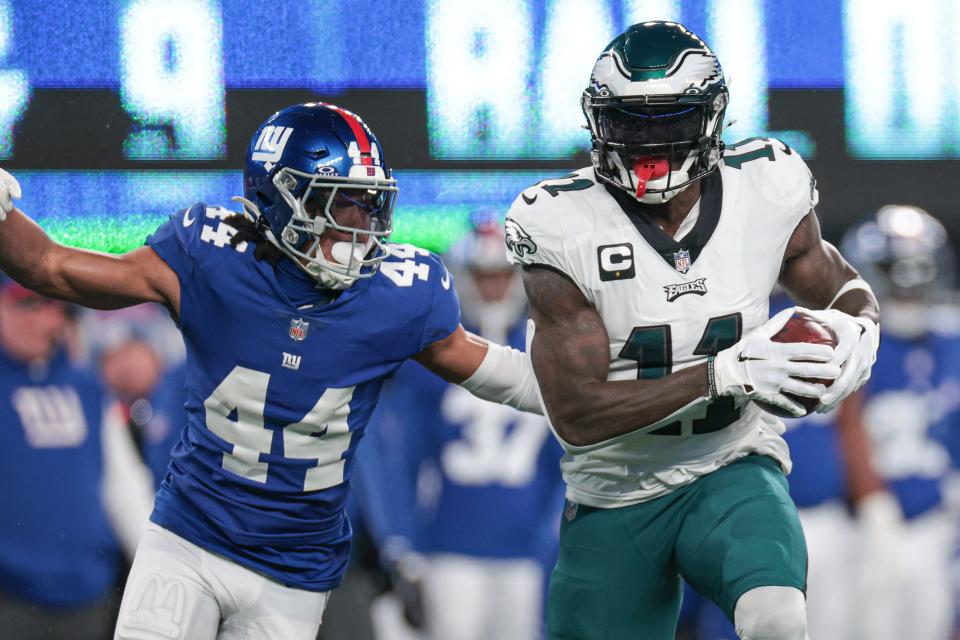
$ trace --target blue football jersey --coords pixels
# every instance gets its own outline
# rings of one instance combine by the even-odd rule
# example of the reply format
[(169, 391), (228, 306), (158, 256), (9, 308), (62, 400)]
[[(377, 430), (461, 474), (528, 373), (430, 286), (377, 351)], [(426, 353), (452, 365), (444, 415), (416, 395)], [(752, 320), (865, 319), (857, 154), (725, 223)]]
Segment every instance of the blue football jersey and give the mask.
[(0, 591), (49, 606), (84, 607), (104, 597), (117, 579), (121, 553), (100, 499), (103, 470), (102, 427), (105, 394), (94, 373), (72, 365), (62, 353), (41, 370), (11, 360), (0, 350), (0, 425), (0, 473), (3, 489), (0, 493), (0, 509), (5, 523), (0, 529)]
[(950, 458), (942, 440), (944, 434), (955, 428), (959, 419), (957, 393), (960, 383), (960, 336), (931, 331), (918, 338), (904, 338), (882, 331), (881, 327), (881, 345), (871, 378), (863, 389), (863, 421), (870, 438), (876, 468), (896, 495), (907, 518), (912, 518), (940, 505), (943, 499), (941, 485), (950, 468)]
[(184, 405), (186, 398), (186, 365), (181, 363), (163, 372), (150, 398), (152, 414), (145, 425), (141, 453), (154, 479), (154, 486), (160, 486), (166, 475), (172, 450), (180, 438), (180, 433), (187, 421)]
[(394, 245), (391, 256), (373, 277), (360, 280), (332, 300), (308, 308), (292, 303), (280, 278), (287, 276), (267, 261), (256, 260), (248, 243), (229, 245), (235, 230), (222, 221), (234, 212), (200, 203), (173, 216), (146, 241), (178, 275), (180, 286), (180, 326), (186, 346), (186, 424), (173, 451), (169, 470), (158, 492), (152, 521), (201, 546), (290, 586), (321, 592), (338, 585), (348, 559), (351, 530), (344, 509), (354, 453), (378, 398), (383, 381), (408, 358), (451, 333), (459, 324), (459, 304), (448, 273), (436, 255), (407, 245)]
[(844, 501), (847, 496), (847, 479), (845, 462), (840, 442), (838, 427), (835, 420), (835, 411), (827, 414), (815, 413), (800, 419), (784, 419), (787, 430), (783, 437), (789, 446), (793, 467), (788, 478), (791, 496), (798, 508), (810, 508), (832, 501)]
[[(555, 559), (560, 513), (563, 506), (563, 483), (559, 467), (562, 450), (551, 434), (543, 417), (478, 399), (462, 388), (447, 383), (415, 363), (408, 363), (389, 381), (371, 424), (371, 435), (360, 461), (363, 485), (375, 485), (360, 492), (365, 513), (377, 538), (404, 537), (419, 551), (426, 553), (456, 553), (475, 557)], [(512, 346), (524, 348), (524, 321), (508, 335)], [(416, 499), (416, 510), (411, 509), (411, 499)]]

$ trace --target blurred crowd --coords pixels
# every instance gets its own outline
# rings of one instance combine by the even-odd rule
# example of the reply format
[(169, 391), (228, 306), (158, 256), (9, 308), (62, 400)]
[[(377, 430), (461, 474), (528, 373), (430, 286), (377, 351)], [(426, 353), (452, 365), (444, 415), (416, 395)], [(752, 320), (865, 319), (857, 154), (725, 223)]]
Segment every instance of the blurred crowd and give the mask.
[[(844, 235), (839, 249), (872, 285), (882, 303), (881, 348), (870, 382), (838, 411), (786, 422), (792, 457), (791, 492), (800, 510), (809, 549), (808, 628), (813, 640), (903, 639), (938, 640), (959, 637), (956, 611), (960, 590), (957, 534), (960, 515), (960, 310), (956, 304), (955, 255), (942, 224), (920, 208), (888, 205)], [(0, 639), (109, 639), (126, 571), (184, 422), (183, 398), (186, 367), (178, 331), (163, 309), (144, 305), (120, 312), (87, 312), (44, 298), (4, 279), (0, 287), (0, 514)], [(563, 453), (543, 418), (477, 399), (460, 387), (447, 384), (411, 361), (388, 383), (357, 458), (351, 516), (357, 534), (348, 579), (332, 596), (319, 637), (329, 640), (533, 640), (542, 637), (547, 579), (556, 556), (565, 493), (558, 463)], [(505, 259), (498, 211), (482, 210), (473, 215), (473, 230), (444, 255), (460, 296), (464, 327), (493, 341), (524, 348), (527, 313), (521, 279)], [(736, 639), (735, 631), (719, 610), (689, 591), (678, 637), (690, 640)], [(175, 617), (177, 593), (156, 594)], [(771, 301), (771, 312), (793, 304), (779, 295)]]

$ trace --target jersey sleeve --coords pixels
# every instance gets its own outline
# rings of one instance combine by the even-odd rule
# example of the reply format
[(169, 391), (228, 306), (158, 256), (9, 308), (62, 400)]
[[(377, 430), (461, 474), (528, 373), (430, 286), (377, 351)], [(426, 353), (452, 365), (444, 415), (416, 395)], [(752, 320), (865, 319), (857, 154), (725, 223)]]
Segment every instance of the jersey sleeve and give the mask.
[(507, 259), (513, 264), (529, 266), (538, 265), (557, 270), (572, 279), (575, 271), (565, 250), (563, 233), (558, 214), (550, 199), (550, 194), (534, 186), (522, 192), (512, 204), (505, 221), (505, 236)]
[(781, 220), (792, 230), (817, 204), (819, 197), (815, 181), (807, 165), (799, 153), (780, 140), (773, 138), (758, 138), (733, 145), (734, 151), (728, 156), (725, 152), (724, 161), (728, 165), (753, 175), (753, 184), (759, 196), (768, 203), (768, 210), (779, 212)]
[(426, 317), (420, 345), (421, 351), (430, 345), (447, 337), (459, 326), (461, 317), (459, 299), (455, 290), (452, 276), (446, 268), (441, 259), (434, 254), (429, 254), (424, 259), (436, 273), (436, 277), (430, 278), (433, 289), (430, 309)]
[(202, 220), (205, 216), (206, 206), (199, 202), (191, 207), (172, 214), (154, 233), (147, 238), (145, 244), (150, 247), (174, 270), (181, 282), (185, 281), (193, 274), (199, 253), (206, 245), (198, 237), (198, 228), (202, 226)]

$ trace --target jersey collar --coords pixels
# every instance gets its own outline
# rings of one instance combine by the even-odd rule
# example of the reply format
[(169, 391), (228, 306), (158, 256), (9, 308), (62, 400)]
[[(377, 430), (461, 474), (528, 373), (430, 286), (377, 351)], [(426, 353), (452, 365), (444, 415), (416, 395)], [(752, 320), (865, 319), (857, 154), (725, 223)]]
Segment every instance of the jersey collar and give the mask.
[(696, 260), (716, 229), (720, 217), (722, 202), (722, 179), (719, 171), (715, 171), (701, 180), (701, 192), (699, 216), (692, 230), (678, 241), (668, 235), (650, 218), (642, 204), (620, 189), (603, 184), (607, 191), (617, 202), (643, 238), (664, 260), (671, 268), (675, 268), (675, 254), (683, 249), (689, 252), (691, 265)]

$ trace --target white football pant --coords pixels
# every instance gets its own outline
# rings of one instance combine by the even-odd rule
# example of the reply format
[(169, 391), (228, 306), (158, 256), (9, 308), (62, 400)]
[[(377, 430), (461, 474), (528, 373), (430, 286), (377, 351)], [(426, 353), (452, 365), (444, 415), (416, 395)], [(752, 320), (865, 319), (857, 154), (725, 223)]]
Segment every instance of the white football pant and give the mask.
[[(808, 549), (807, 625), (809, 637), (815, 640), (948, 640), (953, 618), (953, 602), (951, 592), (950, 561), (954, 536), (954, 528), (947, 514), (939, 511), (923, 515), (905, 523), (896, 548), (890, 550), (896, 557), (867, 558), (857, 524), (842, 504), (835, 502), (799, 511)], [(886, 583), (866, 583), (862, 578), (866, 571), (876, 576), (878, 568), (863, 565), (888, 562), (895, 577)]]
[(267, 640), (315, 640), (329, 592), (313, 592), (287, 587), (231, 561), (207, 551), (152, 523), (141, 539), (125, 588), (114, 640), (236, 640), (252, 638)]
[(545, 589), (544, 573), (539, 563), (526, 559), (504, 560), (486, 559), (450, 554), (430, 556), (423, 582), (423, 595), (428, 636), (434, 640), (489, 640), (493, 639), (536, 640), (542, 636), (543, 619), (542, 612)]
[(837, 502), (828, 502), (813, 508), (807, 508), (798, 510), (807, 545), (808, 555), (808, 569), (806, 603), (808, 636), (814, 640), (856, 640), (854, 613), (856, 599), (855, 594), (857, 585), (856, 530), (844, 504)]

